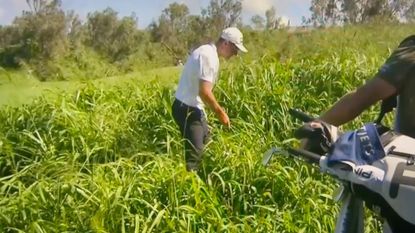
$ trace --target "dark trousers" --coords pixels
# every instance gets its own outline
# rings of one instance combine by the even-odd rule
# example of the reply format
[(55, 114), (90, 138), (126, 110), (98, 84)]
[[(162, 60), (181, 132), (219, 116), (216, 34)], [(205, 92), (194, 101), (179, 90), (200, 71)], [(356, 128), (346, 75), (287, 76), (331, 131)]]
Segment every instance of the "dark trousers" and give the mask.
[(198, 170), (203, 157), (203, 153), (204, 147), (208, 140), (209, 136), (209, 131), (208, 126), (204, 112), (197, 108), (189, 106), (176, 99), (172, 106), (172, 111), (173, 117), (176, 123), (179, 127), (181, 134), (184, 140), (186, 167), (188, 171)]

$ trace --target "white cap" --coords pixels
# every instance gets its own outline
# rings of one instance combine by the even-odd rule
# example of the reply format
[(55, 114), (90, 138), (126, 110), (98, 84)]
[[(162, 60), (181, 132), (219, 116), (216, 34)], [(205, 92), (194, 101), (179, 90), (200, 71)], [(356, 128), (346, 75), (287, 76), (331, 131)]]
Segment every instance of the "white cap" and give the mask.
[(225, 29), (224, 29), (221, 34), (221, 38), (230, 42), (234, 44), (239, 50), (243, 52), (247, 52), (248, 50), (244, 47), (243, 42), (243, 35), (240, 31), (240, 30), (235, 27), (229, 27)]

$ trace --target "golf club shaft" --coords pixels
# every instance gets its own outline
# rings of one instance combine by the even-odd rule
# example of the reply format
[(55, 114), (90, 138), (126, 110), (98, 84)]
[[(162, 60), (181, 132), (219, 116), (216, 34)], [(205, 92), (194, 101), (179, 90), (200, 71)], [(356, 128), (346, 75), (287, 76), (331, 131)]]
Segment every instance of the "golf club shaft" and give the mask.
[(296, 118), (304, 122), (309, 122), (314, 120), (315, 118), (312, 117), (303, 112), (296, 109), (289, 109), (289, 114), (295, 118)]
[(287, 150), (290, 154), (305, 158), (309, 160), (313, 163), (319, 163), (320, 159), (321, 156), (315, 153), (302, 149), (287, 148)]

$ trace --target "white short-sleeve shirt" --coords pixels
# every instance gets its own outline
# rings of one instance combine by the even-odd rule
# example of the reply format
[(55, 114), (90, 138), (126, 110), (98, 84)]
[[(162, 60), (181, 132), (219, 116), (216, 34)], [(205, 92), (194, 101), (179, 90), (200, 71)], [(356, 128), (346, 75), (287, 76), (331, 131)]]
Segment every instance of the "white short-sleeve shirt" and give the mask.
[(219, 67), (219, 59), (216, 47), (214, 44), (207, 44), (199, 47), (192, 52), (188, 58), (186, 63), (184, 66), (175, 96), (177, 99), (186, 104), (193, 107), (196, 107), (203, 110), (204, 108), (204, 104), (201, 99), (199, 95), (199, 84), (200, 80), (204, 80), (215, 84), (217, 79)]

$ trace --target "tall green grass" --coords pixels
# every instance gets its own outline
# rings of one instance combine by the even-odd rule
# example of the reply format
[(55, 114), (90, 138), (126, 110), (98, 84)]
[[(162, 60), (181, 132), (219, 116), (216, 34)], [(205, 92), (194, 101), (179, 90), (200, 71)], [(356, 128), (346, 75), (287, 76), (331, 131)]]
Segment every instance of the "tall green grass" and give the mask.
[[(1, 164), (2, 170), (1, 189), (2, 199), (0, 225), (5, 232), (21, 231), (58, 232), (68, 231), (85, 232), (242, 232), (329, 232), (333, 230), (335, 214), (339, 207), (328, 197), (335, 185), (331, 178), (320, 174), (317, 168), (284, 157), (278, 158), (268, 169), (260, 165), (262, 153), (272, 144), (290, 144), (291, 132), (297, 123), (288, 116), (288, 109), (292, 106), (304, 106), (306, 111), (319, 112), (326, 104), (354, 85), (353, 79), (349, 85), (336, 85), (344, 79), (338, 74), (354, 70), (358, 71), (362, 66), (352, 65), (341, 68), (338, 63), (314, 63), (310, 61), (304, 64), (271, 62), (267, 64), (241, 64), (238, 71), (225, 71), (217, 90), (218, 99), (222, 100), (230, 115), (233, 126), (228, 131), (219, 127), (213, 128), (213, 141), (208, 147), (200, 177), (185, 170), (179, 133), (170, 115), (170, 108), (173, 96), (173, 89), (154, 83), (116, 87), (106, 90), (90, 86), (52, 101), (39, 98), (32, 104), (17, 108), (8, 107), (1, 111), (2, 130), (1, 145)], [(209, 115), (212, 125), (218, 126), (214, 115)], [(323, 73), (326, 77), (314, 78)], [(378, 228), (375, 221), (372, 230)]]
[[(337, 185), (331, 177), (320, 174), (318, 168), (282, 155), (277, 155), (269, 167), (263, 167), (260, 162), (263, 153), (272, 145), (297, 145), (291, 133), (300, 123), (289, 117), (288, 108), (297, 107), (312, 114), (319, 114), (344, 94), (371, 77), (385, 58), (385, 51), (355, 49), (352, 45), (341, 57), (336, 49), (332, 54), (329, 50), (301, 59), (286, 59), (270, 54), (251, 60), (243, 58), (224, 66), (215, 93), (228, 112), (232, 123), (231, 129), (222, 128), (213, 114), (209, 113), (208, 118), (212, 128), (213, 141), (207, 146), (202, 169), (199, 174), (185, 172), (182, 143), (170, 109), (174, 94), (172, 77), (145, 82), (131, 80), (120, 85), (105, 85), (90, 83), (54, 98), (39, 97), (32, 103), (16, 107), (6, 105), (0, 111), (0, 232), (7, 232), (333, 232), (339, 206), (329, 196)], [(372, 107), (355, 121), (345, 126), (347, 130), (374, 119), (377, 107)], [(380, 232), (380, 223), (374, 215), (367, 213), (366, 218), (366, 232)]]

